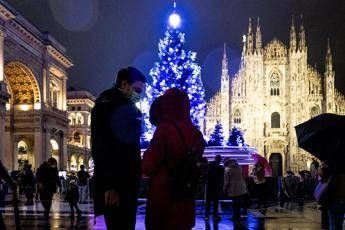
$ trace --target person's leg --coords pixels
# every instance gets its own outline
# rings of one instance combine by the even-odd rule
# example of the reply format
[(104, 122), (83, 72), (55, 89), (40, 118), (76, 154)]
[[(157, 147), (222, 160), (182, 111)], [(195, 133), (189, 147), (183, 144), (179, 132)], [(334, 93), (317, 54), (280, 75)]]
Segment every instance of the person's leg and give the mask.
[(130, 193), (126, 193), (128, 194), (119, 194), (120, 200), (122, 201), (118, 207), (106, 207), (105, 210), (104, 216), (106, 224), (108, 230), (118, 229), (129, 230), (134, 230), (135, 228), (136, 221), (137, 201), (136, 195), (130, 195)]
[(215, 196), (212, 197), (213, 207), (213, 214), (214, 218), (217, 218), (215, 219), (219, 218), (219, 212), (218, 208), (219, 202), (219, 197), (215, 195)]
[(326, 207), (325, 206), (321, 206), (320, 211), (321, 209), (321, 225), (322, 229), (327, 230), (325, 229), (329, 229), (329, 225), (328, 212)]
[(345, 201), (333, 200), (335, 201), (331, 201), (328, 207), (329, 225), (329, 229), (332, 230), (339, 230), (343, 229), (343, 225), (345, 210)]
[(83, 193), (82, 186), (80, 186), (78, 187), (79, 193), (79, 203), (82, 203), (83, 199)]
[(73, 203), (74, 206), (77, 212), (77, 215), (79, 219), (81, 216), (81, 211), (78, 205), (78, 202), (77, 201)]
[(206, 195), (205, 208), (205, 218), (209, 218), (211, 206), (211, 196), (207, 191)]
[(232, 199), (233, 215), (233, 219), (236, 220), (240, 219), (240, 197), (235, 197)]
[(70, 207), (71, 218), (74, 218), (74, 209), (73, 205), (74, 207), (73, 202), (70, 201), (68, 202)]
[(46, 192), (41, 192), (40, 195), (40, 197), (42, 205), (43, 206), (45, 211), (44, 210), (44, 215), (45, 219), (48, 219), (49, 218), (49, 214), (52, 202), (52, 196), (54, 195)]

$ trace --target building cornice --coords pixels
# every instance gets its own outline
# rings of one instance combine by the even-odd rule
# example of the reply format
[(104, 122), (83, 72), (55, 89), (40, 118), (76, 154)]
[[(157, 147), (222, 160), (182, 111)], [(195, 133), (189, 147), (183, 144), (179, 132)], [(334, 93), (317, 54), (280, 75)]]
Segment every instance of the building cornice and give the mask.
[(10, 20), (16, 17), (15, 16), (15, 15), (2, 4), (0, 4), (0, 18), (6, 21)]
[(64, 67), (69, 68), (73, 66), (73, 64), (69, 58), (68, 58), (55, 48), (53, 46), (49, 45), (47, 45), (47, 50), (50, 56), (63, 65)]

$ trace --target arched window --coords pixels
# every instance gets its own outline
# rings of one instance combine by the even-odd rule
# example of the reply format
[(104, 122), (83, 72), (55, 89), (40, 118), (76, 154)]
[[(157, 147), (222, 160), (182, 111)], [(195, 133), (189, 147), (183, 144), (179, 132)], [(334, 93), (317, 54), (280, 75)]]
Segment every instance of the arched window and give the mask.
[(78, 132), (74, 132), (73, 136), (74, 142), (80, 143), (81, 138), (80, 137), (80, 133)]
[(84, 124), (84, 118), (82, 114), (81, 113), (77, 113), (76, 119), (76, 123), (80, 125), (83, 124)]
[(318, 107), (315, 106), (311, 108), (310, 114), (311, 118), (312, 118), (318, 115), (320, 112), (318, 108)]
[(59, 89), (56, 83), (55, 82), (51, 82), (50, 85), (50, 98), (51, 106), (54, 108), (58, 108), (59, 96)]
[(239, 109), (235, 110), (234, 115), (234, 123), (236, 124), (240, 124), (241, 122), (241, 114), (239, 110), (237, 110)]
[(74, 115), (73, 113), (69, 115), (69, 124), (71, 125), (75, 125), (76, 121), (75, 113)]
[(271, 119), (271, 128), (280, 128), (280, 114), (278, 112), (274, 112), (273, 114), (272, 112)]
[(279, 96), (280, 94), (280, 80), (279, 75), (275, 72), (274, 72), (271, 77), (270, 84), (270, 95), (273, 96)]

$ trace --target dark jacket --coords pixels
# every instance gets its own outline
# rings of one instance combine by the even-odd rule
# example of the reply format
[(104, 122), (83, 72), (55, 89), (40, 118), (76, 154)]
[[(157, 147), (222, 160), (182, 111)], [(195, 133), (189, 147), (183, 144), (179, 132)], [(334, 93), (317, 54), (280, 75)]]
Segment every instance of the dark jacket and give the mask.
[(186, 143), (190, 146), (194, 146), (195, 150), (203, 155), (204, 145), (203, 137), (199, 130), (192, 124), (189, 113), (189, 105), (188, 96), (184, 94), (174, 92), (174, 90), (168, 90), (161, 99), (162, 107), (161, 118), (149, 147), (144, 154), (143, 163), (143, 173), (150, 178), (146, 214), (146, 229), (151, 230), (162, 229), (167, 230), (172, 229), (176, 230), (183, 229), (190, 229), (194, 226), (195, 220), (195, 211), (194, 200), (190, 198), (181, 200), (172, 200), (170, 194), (171, 190), (169, 180), (169, 168), (173, 168), (179, 159), (181, 159), (186, 152), (186, 148), (181, 139), (175, 127), (170, 121), (174, 121), (183, 132)]
[(209, 163), (207, 177), (207, 191), (209, 194), (220, 195), (221, 192), (223, 188), (224, 171), (224, 167), (215, 161), (213, 161)]
[(73, 203), (78, 202), (79, 198), (79, 190), (77, 184), (74, 182), (70, 182), (67, 186), (67, 188), (65, 198), (67, 202), (69, 202)]
[(61, 187), (57, 168), (53, 168), (49, 167), (48, 166), (46, 162), (44, 162), (37, 170), (36, 179), (37, 183), (42, 183), (43, 185), (43, 190), (39, 191), (42, 192), (51, 194), (56, 192), (57, 186)]
[(94, 172), (94, 210), (96, 215), (104, 214), (104, 193), (108, 190), (115, 190), (120, 196), (130, 194), (136, 194), (139, 185), (141, 172), (140, 167), (140, 146), (141, 124), (141, 112), (136, 108), (135, 104), (125, 97), (124, 94), (114, 87), (103, 92), (97, 99), (91, 115), (91, 120), (92, 156), (94, 160), (95, 167)]

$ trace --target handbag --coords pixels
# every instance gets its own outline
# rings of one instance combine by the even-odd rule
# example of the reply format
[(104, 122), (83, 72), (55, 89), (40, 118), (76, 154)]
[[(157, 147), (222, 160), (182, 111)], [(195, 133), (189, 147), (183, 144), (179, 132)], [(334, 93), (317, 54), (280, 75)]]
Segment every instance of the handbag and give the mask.
[(317, 202), (317, 203), (321, 203), (324, 199), (325, 194), (329, 186), (330, 181), (332, 177), (328, 177), (330, 178), (328, 180), (324, 182), (320, 181), (316, 187), (313, 195)]

